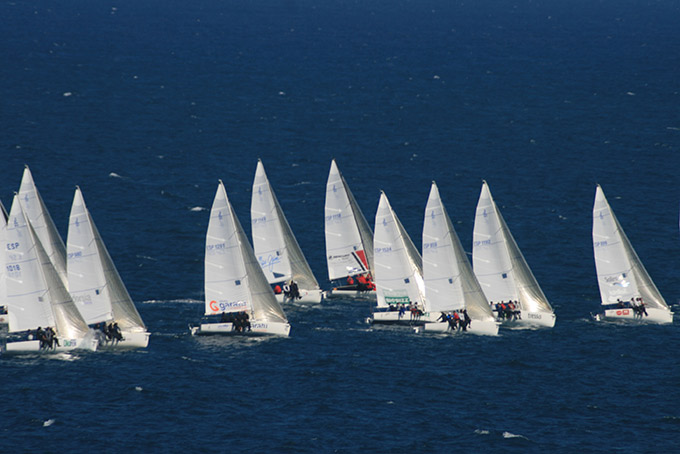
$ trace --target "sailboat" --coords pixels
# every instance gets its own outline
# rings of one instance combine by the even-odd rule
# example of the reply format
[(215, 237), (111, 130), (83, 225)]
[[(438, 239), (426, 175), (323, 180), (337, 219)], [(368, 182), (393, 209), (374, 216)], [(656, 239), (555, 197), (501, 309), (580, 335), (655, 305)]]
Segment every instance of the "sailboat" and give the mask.
[[(222, 181), (220, 180), (212, 207), (206, 238), (205, 263), (205, 308), (206, 322), (190, 329), (193, 335), (207, 334), (219, 334), (268, 335), (289, 336), (290, 325), (266, 278), (240, 223), (229, 201)], [(236, 322), (236, 314), (248, 314), (249, 328), (239, 329), (245, 324)]]
[(370, 282), (373, 274), (373, 234), (351, 191), (334, 160), (332, 160), (326, 187), (325, 212), (325, 228), (326, 254), (329, 278), (334, 283), (334, 287), (326, 293), (328, 297), (338, 296), (360, 298), (376, 298), (375, 286)]
[[(422, 275), (422, 259), (414, 245), (392, 208), (384, 192), (382, 191), (375, 219), (374, 243), (375, 277), (377, 300), (377, 309), (373, 312), (372, 323), (396, 323), (423, 324), (428, 321), (435, 321), (436, 317), (432, 318), (427, 310), (427, 306), (425, 298), (425, 287)], [(424, 314), (414, 317), (409, 312), (403, 313), (397, 309), (403, 305), (404, 309), (409, 306), (416, 306)]]
[[(604, 312), (598, 319), (604, 317), (609, 319), (634, 320), (664, 324), (673, 322), (673, 314), (647, 272), (628, 239), (606, 199), (602, 189), (598, 184), (596, 191), (593, 213), (593, 244), (598, 283)], [(644, 303), (644, 311), (641, 311), (640, 302)]]
[(29, 221), (34, 229), (50, 260), (53, 264), (64, 286), (68, 289), (68, 279), (66, 267), (66, 249), (64, 244), (36, 186), (31, 172), (28, 166), (25, 166), (19, 190), (19, 197), (26, 215)]
[[(425, 288), (428, 308), (431, 313), (450, 314), (454, 312), (467, 314), (471, 320), (465, 332), (486, 335), (498, 335), (498, 325), (470, 264), (440, 197), (437, 185), (433, 181), (425, 212), (423, 231), (423, 268)], [(424, 324), (424, 331), (451, 332), (448, 321), (444, 321)]]
[(488, 300), (500, 307), (511, 302), (516, 307), (506, 313), (501, 309), (499, 320), (507, 324), (541, 327), (554, 327), (556, 319), (552, 308), (535, 278), (493, 199), (486, 181), (484, 181), (482, 187), (476, 211), (473, 238), (473, 269)]
[[(261, 160), (258, 160), (252, 191), (251, 208), (251, 215), (253, 246), (255, 254), (270, 284), (275, 291), (277, 299), (281, 302), (287, 301), (302, 303), (320, 303), (323, 295), (318, 283), (294, 235), (269, 182)], [(293, 294), (288, 287), (293, 287), (291, 280), (297, 285), (298, 297)]]
[(32, 339), (26, 340), (8, 341), (3, 349), (6, 354), (57, 352), (68, 351), (76, 349), (96, 350), (99, 342), (93, 331), (89, 329), (70, 296), (31, 225), (24, 213), (19, 197), (15, 195), (7, 226), (4, 230), (2, 261), (5, 266), (4, 285), (9, 316), (9, 333), (17, 333), (51, 327), (54, 331), (59, 343), (50, 347), (42, 346), (40, 340)]
[(100, 336), (100, 348), (144, 348), (148, 346), (149, 334), (110, 256), (87, 208), (80, 188), (76, 187), (70, 215), (67, 242), (67, 267), (69, 283), (69, 291), (79, 311), (88, 325), (117, 323), (122, 335), (122, 340)]

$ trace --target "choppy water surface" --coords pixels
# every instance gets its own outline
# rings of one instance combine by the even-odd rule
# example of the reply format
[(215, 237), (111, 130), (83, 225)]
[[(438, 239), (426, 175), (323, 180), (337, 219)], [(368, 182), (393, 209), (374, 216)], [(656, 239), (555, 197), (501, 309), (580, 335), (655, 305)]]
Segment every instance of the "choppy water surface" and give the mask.
[[(674, 2), (456, 2), (328, 2), (310, 1), (204, 2), (5, 2), (0, 5), (1, 147), (0, 197), (7, 206), (27, 163), (54, 219), (64, 237), (75, 184), (80, 186), (100, 231), (152, 335), (149, 349), (124, 353), (82, 353), (45, 358), (0, 358), (0, 382), (3, 388), (0, 451), (120, 451), (435, 452), (472, 451), (522, 452), (666, 452), (674, 449), (680, 428), (677, 326), (629, 326), (589, 321), (599, 302), (591, 244), (591, 215), (596, 182), (601, 185), (644, 264), (669, 304), (678, 303), (678, 186), (680, 131), (677, 70), (680, 66), (679, 6)], [(554, 330), (503, 330), (499, 338), (423, 336), (404, 328), (370, 327), (363, 322), (372, 309), (366, 302), (334, 300), (317, 307), (286, 307), (293, 328), (289, 339), (191, 338), (186, 325), (201, 317), (204, 234), (217, 180), (222, 178), (237, 213), (248, 231), (250, 188), (259, 157), (318, 280), (325, 283), (323, 200), (330, 159), (335, 157), (368, 219), (372, 221), (382, 188), (416, 244), (420, 244), (423, 212), (431, 180), (435, 179), (464, 246), (470, 251), (474, 210), (483, 178), (487, 180), (508, 224), (558, 316)]]

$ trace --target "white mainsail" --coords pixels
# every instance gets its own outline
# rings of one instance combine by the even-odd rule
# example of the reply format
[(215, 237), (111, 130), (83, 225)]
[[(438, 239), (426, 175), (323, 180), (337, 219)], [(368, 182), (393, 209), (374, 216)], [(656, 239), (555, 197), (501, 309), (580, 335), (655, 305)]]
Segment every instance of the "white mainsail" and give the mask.
[(300, 289), (319, 290), (319, 285), (293, 233), (267, 178), (262, 162), (259, 159), (253, 184), (251, 204), (251, 217), (253, 244), (255, 255), (270, 284), (280, 283), (292, 279), (297, 283)]
[(56, 333), (61, 337), (75, 339), (84, 337), (88, 331), (87, 325), (78, 311), (26, 216), (18, 197), (15, 194), (5, 235), (4, 259), (7, 272), (5, 277), (9, 318), (9, 332), (16, 332), (50, 326), (55, 328)]
[(224, 312), (251, 311), (252, 319), (286, 323), (287, 319), (280, 305), (277, 301), (239, 222), (228, 199), (224, 184), (220, 180), (212, 207), (206, 238), (205, 271), (205, 315), (212, 315)]
[(387, 307), (391, 304), (403, 304), (417, 303), (426, 309), (425, 288), (422, 276), (422, 258), (391, 207), (385, 194), (382, 191), (375, 219), (374, 240), (375, 282), (376, 286), (378, 307), (382, 308)]
[(67, 243), (67, 267), (69, 282), (69, 290), (76, 304), (87, 324), (115, 321), (123, 331), (145, 331), (145, 326), (118, 272), (86, 206), (81, 190), (77, 186), (75, 193), (70, 215)]
[(64, 286), (68, 289), (68, 280), (66, 266), (66, 249), (63, 241), (57, 230), (55, 225), (37, 189), (30, 170), (26, 165), (23, 175), (18, 195), (21, 200), (22, 206), (28, 219), (33, 227), (49, 258), (53, 264)]
[(432, 312), (459, 310), (466, 309), (472, 320), (483, 320), (494, 321), (494, 317), (478, 281), (473, 272), (462, 246), (440, 197), (437, 185), (433, 181), (425, 212), (423, 231), (423, 273), (425, 285), (428, 310)]
[(475, 273), (487, 298), (492, 302), (510, 301), (519, 301), (521, 309), (530, 312), (554, 312), (535, 278), (493, 199), (488, 186), (484, 180), (476, 212), (473, 237), (473, 265)]
[(647, 307), (669, 311), (668, 306), (649, 275), (629, 241), (607, 201), (600, 186), (598, 184), (593, 209), (593, 244), (598, 283), (601, 295), (601, 301), (603, 305), (616, 304), (618, 300), (625, 301), (641, 297)]
[(373, 233), (340, 171), (335, 161), (332, 160), (327, 183), (325, 205), (325, 228), (326, 252), (329, 280), (343, 279), (349, 276), (373, 272)]

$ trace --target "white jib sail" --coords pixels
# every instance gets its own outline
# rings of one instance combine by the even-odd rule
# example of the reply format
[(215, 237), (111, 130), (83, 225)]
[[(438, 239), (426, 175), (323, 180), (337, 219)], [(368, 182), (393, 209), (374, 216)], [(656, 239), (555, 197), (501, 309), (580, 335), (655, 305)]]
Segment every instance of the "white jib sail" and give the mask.
[(87, 333), (88, 328), (51, 262), (23, 211), (19, 198), (15, 195), (11, 210), (5, 237), (5, 251), (7, 303), (9, 307), (9, 330), (14, 332), (50, 326), (54, 327), (59, 336), (71, 338), (81, 338)]
[(253, 186), (251, 204), (251, 216), (253, 243), (255, 254), (270, 284), (279, 283), (291, 279), (295, 280), (301, 289), (319, 289), (319, 286), (302, 252), (267, 178), (262, 162), (258, 160)]
[(552, 312), (552, 308), (534, 276), (501, 214), (491, 194), (487, 183), (483, 182), (476, 213), (473, 237), (473, 261), (474, 271), (489, 301), (497, 302), (510, 300), (519, 301), (522, 309), (532, 312)]
[(337, 166), (336, 161), (332, 160), (327, 183), (325, 203), (325, 235), (328, 271), (330, 280), (340, 279), (372, 271), (373, 253), (373, 235), (363, 214), (360, 210), (347, 184)]
[(424, 282), (422, 276), (422, 260), (411, 240), (393, 211), (385, 194), (381, 193), (375, 220), (374, 238), (375, 282), (376, 286), (378, 307), (387, 307), (391, 304), (402, 304), (417, 303), (426, 309)]
[(253, 319), (286, 322), (286, 316), (276, 299), (235, 214), (229, 202), (223, 183), (220, 180), (212, 207), (206, 238), (205, 269), (205, 314), (210, 315), (224, 312), (251, 311)]
[(85, 321), (89, 324), (111, 321), (117, 322), (123, 331), (141, 331), (146, 328), (110, 256), (87, 208), (80, 189), (76, 188), (70, 215), (67, 243), (67, 267), (69, 279), (69, 290)]
[(466, 309), (472, 319), (481, 320), (493, 320), (493, 314), (478, 281), (473, 272), (467, 257), (440, 197), (437, 185), (433, 181), (425, 212), (423, 234), (423, 270), (425, 282), (428, 311), (445, 311)]
[(26, 165), (23, 175), (18, 194), (27, 217), (35, 231), (64, 285), (68, 288), (68, 280), (66, 266), (66, 249), (63, 241), (38, 191), (33, 179), (30, 169)]
[(593, 244), (597, 276), (603, 305), (616, 303), (618, 299), (622, 301), (628, 301), (632, 298), (642, 297), (644, 303), (649, 307), (668, 309), (667, 304), (653, 282), (633, 248), (608, 203), (600, 186), (598, 184), (593, 211)]

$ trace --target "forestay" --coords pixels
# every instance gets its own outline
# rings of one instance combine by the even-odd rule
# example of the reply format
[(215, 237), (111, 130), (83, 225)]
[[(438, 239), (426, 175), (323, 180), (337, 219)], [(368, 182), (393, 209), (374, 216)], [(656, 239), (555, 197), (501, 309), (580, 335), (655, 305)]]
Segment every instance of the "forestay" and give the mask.
[(494, 320), (493, 314), (472, 269), (442, 201), (436, 184), (433, 181), (425, 212), (423, 231), (423, 271), (425, 283), (428, 310), (432, 312), (457, 310), (466, 309), (473, 320)]
[(667, 304), (651, 279), (620, 225), (614, 213), (608, 203), (600, 186), (598, 184), (593, 210), (593, 244), (597, 276), (603, 305), (614, 304), (619, 300), (624, 301), (629, 301), (633, 298), (641, 297), (647, 307), (669, 309)]
[(69, 282), (69, 290), (86, 323), (91, 324), (115, 320), (123, 331), (145, 331), (145, 326), (118, 272), (86, 206), (80, 188), (76, 188), (70, 215), (67, 242), (67, 266)]
[(54, 266), (64, 286), (68, 288), (68, 280), (66, 266), (66, 249), (63, 241), (57, 230), (55, 225), (38, 191), (33, 179), (32, 174), (28, 166), (26, 166), (23, 175), (19, 191), (19, 197), (21, 200), (24, 211), (42, 244), (44, 249)]
[(373, 234), (367, 222), (337, 165), (334, 159), (332, 160), (327, 183), (325, 203), (325, 229), (326, 251), (329, 279), (334, 280), (373, 271)]
[(487, 298), (491, 301), (496, 302), (513, 300), (519, 301), (522, 309), (531, 312), (553, 312), (552, 308), (534, 276), (492, 197), (487, 182), (483, 183), (477, 207), (473, 235), (473, 263), (474, 271)]
[(19, 198), (15, 194), (6, 231), (4, 258), (7, 272), (6, 279), (7, 300), (9, 316), (9, 331), (16, 332), (42, 327), (53, 326), (59, 336), (69, 338), (83, 338), (89, 329), (71, 298), (23, 211)]
[(270, 284), (278, 283), (292, 279), (296, 281), (300, 289), (319, 289), (319, 285), (293, 233), (267, 178), (262, 162), (258, 160), (253, 186), (251, 204), (251, 217), (253, 241), (253, 245), (256, 257)]
[(205, 315), (211, 315), (223, 312), (251, 311), (253, 319), (281, 322), (287, 322), (286, 317), (275, 297), (227, 197), (223, 183), (220, 180), (212, 207), (206, 238), (205, 269)]
[(387, 307), (391, 304), (402, 304), (417, 303), (426, 308), (424, 281), (422, 277), (422, 260), (413, 243), (393, 211), (384, 192), (381, 194), (375, 220), (374, 239), (375, 279), (378, 307)]

